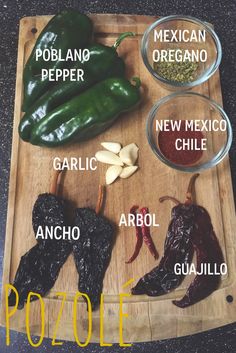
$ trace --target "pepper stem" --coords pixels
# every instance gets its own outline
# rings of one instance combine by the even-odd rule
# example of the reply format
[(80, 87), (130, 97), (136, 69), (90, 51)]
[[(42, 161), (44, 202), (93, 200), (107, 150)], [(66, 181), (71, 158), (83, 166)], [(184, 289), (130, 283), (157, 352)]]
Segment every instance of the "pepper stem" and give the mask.
[(115, 42), (112, 47), (116, 50), (124, 39), (127, 37), (135, 36), (135, 33), (131, 32), (125, 32), (123, 33), (119, 36)]
[(101, 212), (104, 198), (104, 187), (103, 185), (99, 185), (98, 197), (95, 211), (97, 215), (98, 214)]
[(131, 82), (134, 82), (134, 86), (138, 88), (141, 86), (141, 81), (139, 77), (132, 77), (131, 80)]
[(58, 195), (59, 190), (60, 178), (60, 174), (61, 174), (63, 170), (60, 165), (60, 169), (55, 171), (54, 176), (53, 174), (53, 178), (50, 189), (50, 194), (52, 194), (56, 196)]
[(186, 199), (185, 204), (189, 204), (193, 203), (193, 192), (195, 184), (195, 182), (197, 178), (197, 177), (201, 174), (197, 173), (193, 175), (192, 176), (190, 179), (186, 195)]
[(180, 203), (181, 202), (174, 197), (168, 196), (164, 196), (159, 198), (159, 202), (161, 202), (161, 203), (167, 200), (171, 200), (172, 201), (176, 204), (179, 205)]

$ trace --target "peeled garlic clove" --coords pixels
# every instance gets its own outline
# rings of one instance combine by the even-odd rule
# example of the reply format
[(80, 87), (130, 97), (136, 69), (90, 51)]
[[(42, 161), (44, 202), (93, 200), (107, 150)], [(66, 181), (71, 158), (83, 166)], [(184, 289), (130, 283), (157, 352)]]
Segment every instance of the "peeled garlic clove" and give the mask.
[(108, 164), (116, 165), (121, 166), (123, 166), (123, 162), (122, 161), (117, 155), (112, 152), (102, 150), (104, 151), (98, 151), (95, 155), (96, 159), (100, 162)]
[(119, 176), (121, 177), (119, 178), (127, 178), (131, 176), (131, 175), (135, 173), (135, 172), (138, 168), (138, 166), (127, 166), (129, 167), (124, 167), (122, 170), (122, 171)]
[(119, 153), (121, 149), (121, 145), (120, 143), (112, 142), (102, 142), (101, 144), (105, 149), (114, 153), (117, 154)]
[(138, 157), (138, 152), (139, 148), (137, 147), (135, 143), (132, 143), (122, 148), (119, 154), (120, 158), (122, 161), (124, 163), (128, 165), (133, 166), (135, 163)]
[(108, 184), (108, 185), (114, 182), (118, 177), (120, 175), (122, 171), (122, 167), (117, 165), (112, 165), (114, 166), (111, 166), (107, 169), (106, 174), (106, 184)]

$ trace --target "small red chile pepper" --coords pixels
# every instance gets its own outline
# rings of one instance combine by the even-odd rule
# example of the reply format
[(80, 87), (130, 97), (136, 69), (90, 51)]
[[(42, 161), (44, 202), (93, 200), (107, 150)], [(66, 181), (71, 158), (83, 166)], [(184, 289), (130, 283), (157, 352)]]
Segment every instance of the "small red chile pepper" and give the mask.
[(133, 254), (130, 258), (126, 263), (132, 263), (137, 257), (139, 253), (142, 246), (143, 242), (142, 230), (140, 226), (137, 225), (137, 215), (136, 213), (139, 207), (139, 206), (134, 205), (130, 210), (130, 214), (134, 215), (135, 217), (136, 236), (136, 244), (135, 249)]
[(149, 210), (147, 207), (143, 207), (140, 211), (143, 217), (142, 228), (142, 233), (143, 239), (148, 248), (150, 252), (156, 260), (158, 257), (159, 256), (154, 243), (151, 237), (150, 231), (150, 227), (146, 225), (144, 221), (145, 217), (145, 215), (149, 214)]
[(159, 257), (158, 253), (151, 237), (150, 231), (150, 227), (145, 224), (145, 215), (150, 213), (147, 207), (143, 207), (140, 211), (140, 212), (142, 216), (142, 226), (138, 226), (137, 223), (137, 211), (139, 207), (139, 206), (134, 205), (129, 212), (135, 216), (136, 237), (136, 244), (134, 252), (130, 259), (125, 263), (130, 263), (134, 261), (137, 257), (139, 253), (142, 246), (143, 242), (147, 245), (150, 252), (154, 257), (156, 259)]

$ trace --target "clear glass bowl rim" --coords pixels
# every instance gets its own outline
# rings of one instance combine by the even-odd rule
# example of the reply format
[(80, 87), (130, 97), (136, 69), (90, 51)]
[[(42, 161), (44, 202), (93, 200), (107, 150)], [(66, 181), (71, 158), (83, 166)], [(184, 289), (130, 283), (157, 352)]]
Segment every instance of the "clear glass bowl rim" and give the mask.
[[(220, 41), (216, 33), (208, 24), (208, 23), (191, 16), (175, 15), (168, 16), (162, 17), (151, 24), (146, 30), (143, 35), (141, 43), (141, 54), (145, 65), (150, 73), (158, 80), (165, 84), (178, 88), (183, 87), (183, 89), (191, 88), (204, 82), (208, 80), (215, 72), (218, 68), (221, 62), (222, 56), (222, 49)], [(160, 76), (155, 72), (150, 64), (147, 56), (148, 42), (148, 38), (151, 31), (161, 23), (170, 21), (175, 20), (189, 21), (201, 26), (205, 27), (206, 31), (210, 34), (214, 41), (216, 46), (217, 56), (215, 61), (211, 68), (207, 70), (203, 75), (196, 80), (191, 82), (185, 82), (185, 83), (170, 81)]]
[[(196, 172), (208, 169), (213, 167), (220, 163), (228, 153), (230, 149), (232, 143), (233, 137), (232, 127), (229, 119), (227, 115), (220, 105), (210, 98), (204, 95), (194, 92), (184, 91), (176, 92), (162, 98), (154, 104), (150, 112), (146, 123), (146, 133), (149, 145), (156, 156), (164, 163), (168, 166), (177, 170), (187, 172)], [(174, 98), (183, 96), (194, 97), (203, 99), (215, 109), (227, 123), (227, 139), (226, 143), (221, 151), (213, 158), (209, 161), (201, 165), (189, 166), (184, 166), (176, 164), (170, 161), (161, 154), (153, 141), (152, 136), (152, 129), (153, 121), (159, 108), (164, 104)]]

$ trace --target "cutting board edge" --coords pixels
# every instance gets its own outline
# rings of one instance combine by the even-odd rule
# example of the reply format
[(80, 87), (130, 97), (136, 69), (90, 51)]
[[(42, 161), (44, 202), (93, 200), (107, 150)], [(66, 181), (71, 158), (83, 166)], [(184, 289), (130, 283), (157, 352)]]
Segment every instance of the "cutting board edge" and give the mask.
[[(19, 26), (18, 43), (17, 66), (16, 74), (15, 95), (13, 128), (12, 141), (11, 153), (10, 174), (9, 182), (8, 201), (7, 212), (5, 244), (4, 247), (3, 265), (2, 284), (9, 283), (10, 273), (11, 252), (12, 248), (11, 244), (12, 242), (14, 223), (14, 208), (15, 195), (17, 176), (18, 154), (19, 139), (18, 134), (18, 125), (20, 117), (20, 106), (17, 102), (17, 97), (20, 96), (21, 98), (22, 90), (22, 84), (20, 79), (20, 75), (23, 70), (24, 47), (25, 37), (22, 38), (23, 28), (21, 21)], [(1, 289), (1, 303), (2, 304), (5, 297), (5, 290), (3, 285)], [(1, 309), (1, 313), (3, 311), (1, 304)], [(12, 174), (12, 170), (14, 171)]]
[[(12, 143), (12, 151), (11, 170), (14, 169), (14, 174), (10, 176), (9, 188), (8, 215), (12, 213), (11, 207), (12, 209), (12, 203), (14, 207), (14, 199), (15, 195), (13, 195), (15, 188), (16, 181), (17, 177), (16, 171), (17, 171), (18, 153), (18, 149)], [(9, 243), (12, 238), (12, 234), (13, 234), (12, 230), (14, 226), (14, 222), (10, 220), (7, 222), (6, 233), (9, 234), (11, 233), (11, 238), (5, 242), (4, 261), (4, 271), (10, 259), (6, 258), (5, 254), (10, 254), (9, 249)], [(16, 92), (15, 97), (19, 96), (21, 92), (21, 85), (19, 86), (19, 75), (20, 69), (23, 65), (20, 60), (24, 55), (23, 48), (21, 51), (20, 48), (21, 40), (19, 39), (18, 52), (18, 63), (21, 62), (21, 66), (17, 65), (17, 76), (18, 80), (16, 82)], [(18, 137), (18, 122), (15, 118), (16, 116), (20, 116), (17, 111), (18, 108), (16, 103), (17, 99), (15, 99), (15, 108), (14, 119), (13, 136), (13, 140), (16, 136)], [(231, 168), (230, 167), (228, 156), (224, 162), (227, 169)], [(4, 275), (9, 278), (10, 268), (7, 275), (3, 270), (3, 283), (6, 283)], [(235, 280), (232, 285), (232, 289), (235, 293), (236, 289), (236, 285)], [(235, 319), (230, 319), (228, 318), (225, 323), (226, 324), (230, 323), (235, 321)], [(19, 35), (20, 39), (21, 30), (23, 33), (23, 28), (21, 28), (23, 22), (21, 22), (20, 26)], [(176, 337), (172, 335), (170, 336), (166, 335), (165, 337), (159, 336), (162, 338), (171, 338)], [(217, 171), (221, 171), (222, 167), (220, 165), (217, 167)], [(232, 190), (232, 180), (230, 176), (230, 184), (229, 186)], [(150, 18), (149, 16), (139, 16), (141, 17)], [(34, 17), (24, 17), (26, 18), (35, 19)], [(193, 333), (202, 332), (201, 330), (193, 332)], [(186, 335), (192, 333), (192, 331), (184, 334)], [(218, 326), (212, 325), (211, 329)], [(17, 145), (19, 143), (18, 138), (15, 139), (17, 141)], [(5, 288), (2, 288), (3, 293)], [(159, 338), (152, 338), (153, 339), (161, 339)], [(2, 325), (2, 321), (0, 324)]]

